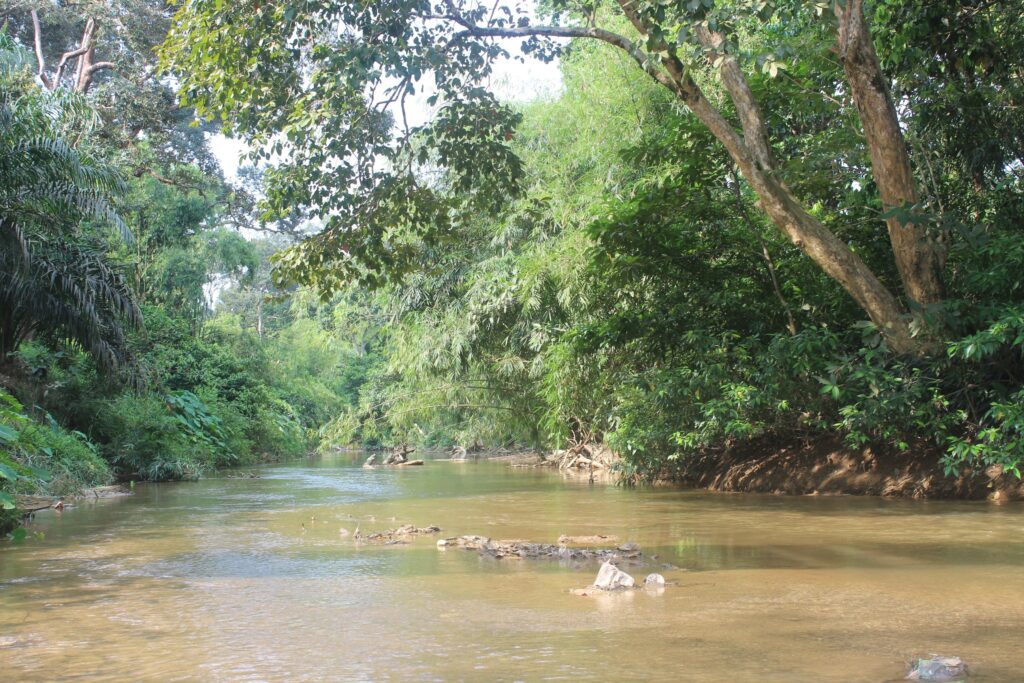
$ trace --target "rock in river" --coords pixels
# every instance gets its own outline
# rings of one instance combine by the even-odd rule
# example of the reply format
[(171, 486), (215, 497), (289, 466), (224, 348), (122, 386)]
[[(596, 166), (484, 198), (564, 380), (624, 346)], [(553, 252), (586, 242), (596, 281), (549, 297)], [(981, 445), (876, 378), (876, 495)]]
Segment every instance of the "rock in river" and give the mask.
[(612, 545), (616, 544), (619, 540), (616, 536), (600, 534), (596, 535), (591, 535), (573, 536), (562, 534), (557, 541), (559, 545), (582, 545), (589, 546)]
[(651, 573), (646, 577), (644, 582), (645, 586), (662, 587), (666, 584), (665, 579), (661, 574), (655, 573)]
[(411, 536), (439, 533), (441, 531), (440, 527), (433, 525), (421, 528), (418, 528), (411, 524), (407, 524), (397, 528), (369, 534), (365, 537), (367, 541), (381, 543), (390, 545), (393, 544), (408, 543)]
[(594, 587), (603, 590), (615, 590), (623, 588), (632, 588), (635, 583), (633, 577), (624, 572), (614, 565), (606, 561), (601, 567), (595, 580)]
[(497, 559), (550, 559), (577, 562), (598, 560), (602, 561), (613, 560), (635, 564), (643, 563), (642, 554), (637, 544), (626, 544), (616, 549), (606, 548), (580, 548), (531, 542), (519, 539), (505, 540), (493, 540), (484, 536), (464, 535), (464, 536), (440, 539), (437, 543), (437, 548), (457, 547), (466, 550), (474, 550)]
[(958, 657), (940, 657), (934, 656), (929, 659), (919, 659), (906, 677), (907, 680), (942, 682), (950, 683), (956, 681), (962, 681), (966, 679), (967, 671), (967, 665)]

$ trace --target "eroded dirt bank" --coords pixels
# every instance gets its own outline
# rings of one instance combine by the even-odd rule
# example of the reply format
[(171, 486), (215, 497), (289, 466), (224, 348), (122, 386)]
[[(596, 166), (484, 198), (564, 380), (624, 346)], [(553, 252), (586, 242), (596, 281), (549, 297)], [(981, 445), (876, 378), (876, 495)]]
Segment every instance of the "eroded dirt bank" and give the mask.
[[(958, 477), (945, 476), (939, 450), (924, 446), (901, 452), (868, 448), (857, 450), (844, 447), (838, 439), (796, 444), (764, 439), (707, 452), (664, 474), (661, 483), (679, 485), (713, 491), (799, 495), (861, 495), (916, 498), (1007, 501), (1024, 499), (1024, 482), (997, 467), (967, 472)], [(508, 459), (512, 467), (550, 467), (559, 469), (568, 476), (587, 477), (592, 473), (588, 466), (565, 466), (572, 461), (570, 452), (561, 451), (541, 457), (535, 452), (498, 455), (498, 459)], [(599, 474), (604, 474), (603, 480), (614, 479), (618, 470), (614, 461), (607, 458), (607, 449), (603, 448)]]
[(949, 477), (944, 474), (939, 451), (921, 447), (904, 453), (871, 449), (855, 450), (844, 447), (836, 440), (789, 445), (763, 441), (742, 444), (692, 459), (671, 477), (672, 482), (715, 491), (809, 495), (840, 494), (943, 499), (984, 499), (1006, 501), (1024, 498), (1024, 482), (997, 467), (982, 471), (968, 472), (958, 477)]

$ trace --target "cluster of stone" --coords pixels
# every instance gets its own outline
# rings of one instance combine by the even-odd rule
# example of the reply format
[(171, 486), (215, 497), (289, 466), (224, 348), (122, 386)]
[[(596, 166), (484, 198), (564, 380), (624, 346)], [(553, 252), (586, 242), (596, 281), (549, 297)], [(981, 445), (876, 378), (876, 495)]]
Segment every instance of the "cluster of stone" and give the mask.
[(605, 561), (612, 560), (636, 563), (641, 561), (642, 554), (638, 545), (633, 543), (626, 543), (614, 548), (586, 548), (570, 547), (564, 544), (552, 544), (536, 543), (523, 540), (493, 540), (487, 537), (472, 535), (465, 535), (452, 538), (441, 539), (436, 543), (439, 548), (451, 547), (475, 551), (497, 558), (547, 559), (577, 561)]

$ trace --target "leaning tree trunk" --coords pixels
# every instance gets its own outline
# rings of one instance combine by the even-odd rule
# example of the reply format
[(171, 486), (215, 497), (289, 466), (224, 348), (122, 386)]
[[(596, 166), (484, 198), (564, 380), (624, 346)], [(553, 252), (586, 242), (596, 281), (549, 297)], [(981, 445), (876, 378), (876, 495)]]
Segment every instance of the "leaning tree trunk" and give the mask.
[(759, 199), (760, 207), (783, 234), (844, 288), (887, 338), (891, 347), (899, 353), (920, 353), (921, 343), (913, 337), (904, 311), (897, 299), (853, 250), (808, 211), (778, 176), (762, 114), (736, 58), (724, 51), (724, 36), (699, 25), (696, 31), (697, 38), (718, 63), (722, 81), (736, 109), (743, 133), (739, 133), (706, 98), (679, 61), (672, 54), (663, 58), (666, 69), (678, 85), (677, 94), (724, 146)]
[(919, 343), (913, 338), (904, 312), (897, 300), (858, 255), (844, 242), (807, 211), (784, 184), (770, 173), (764, 171), (751, 159), (743, 159), (741, 155), (737, 162), (743, 174), (760, 199), (761, 208), (778, 228), (828, 275), (839, 283), (868, 315), (871, 320), (886, 336), (891, 347), (899, 353), (918, 353)]
[[(839, 53), (861, 121), (871, 160), (873, 176), (886, 210), (917, 203), (918, 196), (910, 159), (895, 107), (889, 92), (865, 19), (862, 0), (847, 0), (845, 7), (836, 7), (839, 20)], [(922, 307), (942, 301), (944, 292), (942, 275), (944, 252), (918, 223), (901, 221), (902, 216), (891, 216), (886, 221), (896, 264), (907, 296)]]

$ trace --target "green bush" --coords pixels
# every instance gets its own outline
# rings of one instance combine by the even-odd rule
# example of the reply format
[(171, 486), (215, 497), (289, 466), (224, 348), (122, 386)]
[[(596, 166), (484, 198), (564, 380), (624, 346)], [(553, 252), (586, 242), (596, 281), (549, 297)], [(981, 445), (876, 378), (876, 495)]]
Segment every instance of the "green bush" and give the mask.
[(40, 492), (58, 496), (70, 495), (89, 487), (107, 484), (112, 481), (112, 473), (106, 461), (100, 455), (97, 447), (84, 433), (63, 429), (50, 419), (49, 425), (34, 423), (22, 431), (21, 438), (26, 447), (27, 454), (24, 459), (26, 465), (49, 472), (51, 478), (40, 487)]
[(214, 449), (208, 440), (189, 432), (176, 412), (173, 404), (153, 394), (139, 396), (126, 393), (106, 403), (105, 410), (100, 414), (95, 433), (104, 444), (105, 455), (114, 466), (119, 477), (155, 481), (198, 478), (204, 471), (214, 466), (216, 460)]
[(47, 414), (45, 423), (38, 422), (25, 413), (22, 405), (9, 393), (0, 389), (0, 531), (6, 531), (16, 523), (18, 516), (15, 506), (14, 494), (33, 494), (63, 496), (76, 493), (87, 487), (109, 483), (111, 475), (108, 465), (99, 455), (96, 447), (84, 434), (63, 429)]

